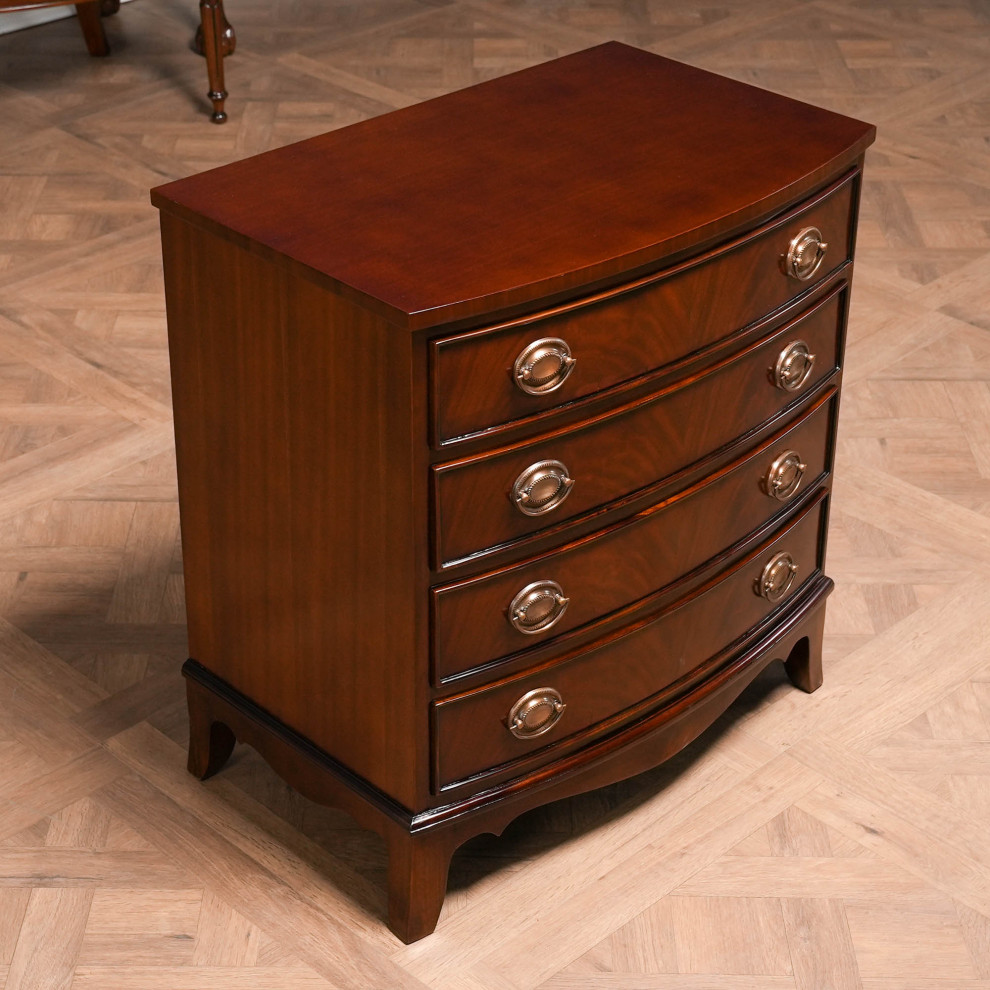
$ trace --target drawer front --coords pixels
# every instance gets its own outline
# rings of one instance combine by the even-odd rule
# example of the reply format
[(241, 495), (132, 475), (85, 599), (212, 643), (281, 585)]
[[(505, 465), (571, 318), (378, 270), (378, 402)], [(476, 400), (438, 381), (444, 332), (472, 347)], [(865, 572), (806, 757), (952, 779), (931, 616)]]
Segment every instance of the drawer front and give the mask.
[(437, 682), (543, 644), (567, 632), (651, 594), (702, 564), (759, 528), (797, 496), (818, 486), (830, 463), (829, 439), (835, 400), (824, 396), (815, 407), (730, 465), (611, 529), (534, 561), (432, 591), (434, 626), (434, 673)]
[[(725, 337), (778, 308), (837, 269), (851, 256), (851, 211), (854, 177), (849, 177), (827, 195), (737, 241), (659, 275), (570, 306), (514, 322), (502, 328), (490, 328), (434, 342), (432, 357), (434, 436), (439, 443), (519, 420), (654, 371)], [(808, 226), (819, 229), (828, 245), (823, 263), (810, 279), (802, 280), (785, 274), (783, 263), (790, 241)], [(517, 384), (517, 358), (519, 373), (530, 378)], [(564, 342), (543, 346), (543, 340)]]
[[(667, 476), (694, 463), (761, 424), (833, 371), (839, 358), (839, 329), (845, 306), (845, 287), (841, 287), (765, 340), (654, 395), (548, 438), (433, 468), (437, 544), (434, 550), (436, 562), (449, 563), (500, 547), (651, 486)], [(816, 356), (807, 378), (791, 392), (774, 384), (774, 371), (783, 357), (801, 350), (790, 345), (800, 341)]]
[[(679, 602), (629, 631), (598, 646), (537, 672), (512, 678), (482, 689), (434, 703), (436, 782), (438, 790), (543, 751), (543, 760), (552, 759), (557, 745), (573, 734), (620, 713), (672, 685), (750, 630), (777, 608), (784, 606), (820, 565), (819, 551), (826, 501), (819, 499), (773, 538)], [(756, 591), (771, 567), (770, 581), (777, 600), (771, 601)], [(545, 731), (521, 739), (509, 729), (511, 712), (521, 719), (515, 730), (519, 733)], [(797, 568), (786, 585), (787, 561), (779, 557), (786, 553)], [(553, 712), (554, 693), (564, 707), (562, 712)]]

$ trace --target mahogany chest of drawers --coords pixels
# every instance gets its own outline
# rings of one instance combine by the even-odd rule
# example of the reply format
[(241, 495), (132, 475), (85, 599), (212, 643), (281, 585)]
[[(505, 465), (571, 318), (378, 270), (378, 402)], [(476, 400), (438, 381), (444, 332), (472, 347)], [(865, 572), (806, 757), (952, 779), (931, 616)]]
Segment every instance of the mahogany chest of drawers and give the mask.
[(524, 809), (626, 777), (664, 760), (707, 728), (767, 663), (781, 659), (798, 687), (819, 686), (824, 602), (832, 584), (823, 571), (833, 449), (863, 152), (875, 136), (871, 126), (615, 43), (608, 44), (154, 190), (161, 211), (191, 659), (185, 665), (191, 723), (190, 770), (203, 778), (221, 768), (237, 738), (251, 744), (304, 795), (346, 809), (388, 842), (390, 927), (407, 942), (436, 926), (453, 849), (477, 833), (499, 831)]

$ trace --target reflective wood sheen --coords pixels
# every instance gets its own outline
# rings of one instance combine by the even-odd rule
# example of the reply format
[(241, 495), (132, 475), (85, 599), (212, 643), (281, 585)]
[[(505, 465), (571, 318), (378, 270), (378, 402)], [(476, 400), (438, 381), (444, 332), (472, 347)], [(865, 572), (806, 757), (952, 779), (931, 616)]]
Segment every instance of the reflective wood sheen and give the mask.
[[(388, 924), (406, 942), (431, 932), (441, 911), (450, 856), (459, 844), (548, 801), (626, 778), (673, 755), (710, 726), (761, 668), (777, 659), (806, 691), (819, 685), (823, 606), (832, 586), (822, 569), (863, 152), (873, 127), (611, 42), (501, 79), (155, 189), (162, 222), (189, 639), (190, 770), (199, 777), (218, 772), (236, 740), (247, 741), (302, 795), (343, 809), (383, 836), (388, 849)], [(579, 362), (558, 390), (529, 397), (509, 377), (517, 357), (533, 339), (566, 338)], [(560, 579), (561, 622), (517, 649), (505, 609), (530, 583)], [(560, 461), (574, 483), (564, 502), (544, 515), (526, 516), (510, 499), (513, 483), (540, 461)], [(781, 266), (790, 239), (813, 222), (832, 244), (820, 277), (807, 283), (787, 278)], [(808, 465), (807, 485), (785, 504), (760, 489), (773, 458), (799, 447)], [(812, 374), (794, 393), (774, 386), (773, 373), (783, 348), (799, 338), (817, 355)], [(771, 554), (787, 550), (800, 574), (779, 604), (759, 596), (757, 582)], [(534, 724), (506, 724), (532, 701)]]
[[(839, 358), (839, 328), (845, 314), (844, 294), (840, 289), (810, 310), (798, 314), (768, 337), (641, 400), (569, 428), (507, 449), (435, 466), (436, 559), (440, 565), (493, 550), (649, 487), (746, 434), (785, 409), (799, 395), (774, 387), (771, 373), (781, 350), (797, 336), (806, 341), (818, 360), (801, 391), (806, 392), (836, 369)], [(574, 484), (563, 503), (542, 515), (528, 516), (519, 512), (508, 494), (515, 478), (530, 465), (547, 460), (563, 461)]]
[[(820, 500), (744, 558), (709, 576), (707, 581), (654, 616), (648, 616), (574, 656), (565, 655), (550, 666), (436, 703), (435, 707), (437, 784), (442, 788), (485, 772), (506, 771), (517, 761), (545, 762), (573, 743), (573, 735), (610, 719), (629, 717), (625, 710), (649, 705), (655, 695), (676, 682), (696, 676), (703, 663), (758, 624), (776, 607), (753, 591), (766, 561), (781, 550), (791, 553), (799, 567), (799, 582), (811, 581), (818, 567), (819, 541), (825, 514)], [(506, 716), (516, 698), (544, 683), (559, 691), (568, 709), (549, 733), (530, 739), (517, 739), (506, 729)]]
[(618, 277), (711, 242), (782, 209), (835, 178), (838, 164), (849, 165), (873, 141), (873, 126), (612, 42), (367, 121), (156, 189), (154, 202), (224, 236), (253, 242), (258, 250), (303, 267), (305, 274), (405, 326), (419, 328), (500, 311)]
[[(585, 396), (654, 371), (705, 346), (722, 342), (732, 331), (746, 327), (823, 280), (851, 257), (850, 219), (853, 198), (860, 178), (856, 173), (827, 191), (810, 206), (805, 206), (732, 243), (645, 279), (637, 287), (610, 291), (572, 305), (511, 323), (505, 329), (489, 328), (439, 340), (433, 345), (435, 434), (439, 442), (531, 417), (541, 411)], [(577, 364), (557, 391), (544, 396), (525, 396), (512, 384), (511, 371), (516, 354), (533, 339), (559, 336), (567, 341)], [(783, 274), (782, 260), (792, 232), (812, 221), (833, 232), (827, 260), (814, 283), (801, 283)]]
[[(514, 664), (530, 662), (519, 653), (530, 654), (569, 630), (581, 627), (664, 586), (725, 549), (741, 535), (751, 533), (782, 509), (781, 503), (769, 498), (761, 485), (765, 471), (779, 451), (797, 446), (808, 465), (803, 490), (813, 489), (831, 466), (830, 438), (834, 426), (835, 402), (825, 396), (778, 432), (735, 461), (693, 485), (665, 497), (647, 509), (573, 545), (480, 577), (433, 589), (435, 676), (440, 682), (507, 655)], [(558, 581), (570, 601), (563, 618), (544, 634), (522, 637), (506, 619), (506, 604), (519, 589), (541, 578)]]

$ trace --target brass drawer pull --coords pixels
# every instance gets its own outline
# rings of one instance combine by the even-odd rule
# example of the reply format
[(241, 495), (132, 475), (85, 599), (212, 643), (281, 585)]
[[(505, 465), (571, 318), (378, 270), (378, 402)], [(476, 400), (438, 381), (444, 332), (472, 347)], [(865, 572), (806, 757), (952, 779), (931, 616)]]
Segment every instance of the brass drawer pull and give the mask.
[(567, 468), (562, 462), (555, 460), (545, 460), (530, 465), (516, 478), (511, 490), (510, 497), (521, 513), (531, 516), (536, 516), (553, 510), (565, 500), (569, 494), (574, 482), (569, 476)]
[(816, 355), (811, 353), (807, 343), (801, 340), (796, 340), (790, 342), (783, 348), (771, 373), (771, 379), (776, 387), (785, 391), (797, 391), (804, 386), (810, 377), (814, 366)]
[(554, 727), (561, 717), (566, 707), (559, 692), (552, 688), (542, 687), (528, 692), (518, 699), (508, 713), (506, 724), (511, 734), (520, 739), (526, 739), (542, 735)]
[(785, 271), (788, 276), (803, 281), (809, 280), (816, 274), (823, 263), (828, 246), (822, 239), (822, 232), (817, 227), (808, 227), (801, 230), (790, 242), (785, 259)]
[(564, 596), (561, 586), (553, 580), (542, 580), (528, 585), (516, 594), (509, 605), (508, 614), (509, 621), (516, 630), (525, 634), (535, 634), (552, 628), (564, 615), (570, 600)]
[(567, 343), (560, 338), (544, 338), (532, 342), (517, 356), (513, 368), (513, 380), (519, 389), (528, 394), (539, 395), (551, 392), (560, 387), (569, 375), (576, 362)]
[(785, 502), (797, 493), (808, 465), (802, 461), (800, 454), (793, 450), (787, 450), (781, 454), (772, 462), (765, 475), (763, 487), (767, 494), (773, 498)]
[(755, 585), (755, 592), (770, 602), (775, 603), (781, 600), (791, 588), (798, 568), (790, 554), (786, 552), (779, 552), (768, 561)]

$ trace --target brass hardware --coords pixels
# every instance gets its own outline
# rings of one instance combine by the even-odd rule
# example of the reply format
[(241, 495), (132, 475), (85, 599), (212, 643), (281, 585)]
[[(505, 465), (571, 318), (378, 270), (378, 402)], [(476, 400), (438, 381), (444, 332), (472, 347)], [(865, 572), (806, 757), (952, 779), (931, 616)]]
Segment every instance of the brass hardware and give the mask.
[(756, 593), (773, 603), (780, 601), (787, 593), (791, 587), (798, 569), (791, 555), (786, 552), (778, 552), (766, 564), (759, 579), (755, 582), (755, 589)]
[(828, 246), (822, 239), (822, 232), (817, 227), (808, 227), (801, 230), (790, 242), (785, 260), (785, 271), (788, 276), (804, 281), (811, 279), (822, 265)]
[(526, 394), (537, 395), (551, 392), (561, 386), (570, 373), (576, 362), (567, 343), (560, 338), (544, 338), (532, 342), (517, 356), (513, 368), (513, 381)]
[(785, 501), (792, 497), (798, 490), (808, 465), (802, 462), (800, 454), (793, 450), (787, 450), (781, 454), (773, 461), (768, 469), (764, 479), (764, 489), (769, 496), (781, 501)]
[(569, 494), (574, 482), (569, 476), (567, 468), (562, 462), (555, 460), (545, 460), (530, 465), (518, 476), (512, 486), (510, 496), (519, 511), (527, 515), (534, 516), (551, 511), (563, 502)]
[(535, 634), (551, 628), (560, 620), (567, 608), (570, 599), (564, 596), (561, 586), (557, 582), (549, 580), (542, 580), (530, 584), (519, 591), (511, 601), (508, 611), (509, 622), (518, 631), (525, 634)]
[(508, 713), (506, 724), (510, 732), (517, 738), (526, 739), (542, 735), (554, 727), (562, 715), (566, 707), (559, 692), (552, 688), (542, 687), (528, 692), (518, 699)]
[(816, 355), (811, 353), (806, 342), (799, 339), (788, 343), (782, 350), (771, 373), (772, 381), (777, 388), (787, 391), (798, 391), (808, 381), (814, 366)]

